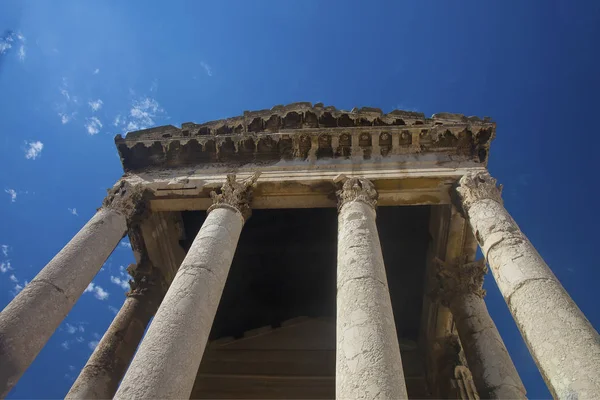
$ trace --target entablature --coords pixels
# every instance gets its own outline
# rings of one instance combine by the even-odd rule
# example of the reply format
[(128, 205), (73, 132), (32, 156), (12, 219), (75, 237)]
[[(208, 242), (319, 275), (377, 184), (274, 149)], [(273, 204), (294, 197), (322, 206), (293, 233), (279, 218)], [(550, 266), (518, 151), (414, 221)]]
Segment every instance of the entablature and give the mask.
[(380, 109), (364, 107), (350, 111), (337, 110), (333, 107), (325, 107), (321, 104), (296, 103), (286, 106), (276, 106), (269, 110), (245, 112), (242, 116), (199, 124), (184, 123), (181, 128), (169, 125), (128, 133), (124, 139), (118, 134), (115, 140), (125, 171), (139, 171), (149, 168), (173, 168), (196, 165), (228, 165), (238, 167), (250, 164), (265, 166), (287, 163), (310, 165), (321, 163), (386, 163), (418, 158), (470, 162), (484, 166), (487, 164), (490, 143), (495, 133), (495, 124), (487, 118), (467, 117), (460, 114), (440, 113), (426, 119), (422, 113), (395, 110), (384, 115)]

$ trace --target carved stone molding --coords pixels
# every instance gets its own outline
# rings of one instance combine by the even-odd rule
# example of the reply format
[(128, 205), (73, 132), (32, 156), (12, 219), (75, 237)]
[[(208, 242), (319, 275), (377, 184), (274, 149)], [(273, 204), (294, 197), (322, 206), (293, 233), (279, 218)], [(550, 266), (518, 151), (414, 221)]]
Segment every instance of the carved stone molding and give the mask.
[(378, 194), (372, 182), (363, 178), (348, 178), (343, 184), (342, 189), (336, 192), (338, 199), (338, 211), (342, 209), (343, 205), (349, 202), (355, 201), (359, 201), (369, 205), (375, 210), (377, 204)]
[(468, 173), (459, 179), (459, 184), (456, 189), (461, 205), (460, 203), (458, 208), (463, 210), (466, 213), (473, 203), (481, 200), (488, 199), (495, 201), (501, 204), (504, 204), (501, 197), (502, 185), (497, 185), (497, 181), (486, 171), (481, 171), (474, 173)]
[(148, 263), (144, 263), (140, 264), (130, 264), (126, 270), (133, 279), (129, 280), (130, 289), (126, 294), (127, 297), (138, 297), (142, 298), (149, 303), (160, 302), (167, 290), (167, 285), (159, 269), (154, 267)]
[(221, 191), (218, 195), (214, 190), (210, 194), (214, 204), (206, 211), (209, 213), (213, 210), (219, 208), (232, 208), (241, 213), (245, 221), (250, 217), (251, 213), (250, 203), (252, 195), (252, 189), (258, 179), (259, 173), (255, 173), (254, 175), (245, 181), (237, 182), (235, 174), (228, 174), (225, 182), (222, 186)]
[(147, 192), (142, 185), (133, 185), (124, 180), (120, 180), (114, 187), (108, 190), (108, 194), (103, 201), (102, 207), (112, 209), (118, 212), (126, 217), (130, 226), (133, 222), (133, 218), (138, 218), (147, 211), (147, 203), (144, 197)]
[(485, 275), (487, 272), (487, 266), (484, 259), (470, 263), (459, 265), (449, 265), (437, 258), (434, 258), (436, 283), (437, 283), (432, 295), (448, 308), (453, 299), (464, 294), (474, 294), (482, 298), (486, 295), (486, 291), (482, 288)]

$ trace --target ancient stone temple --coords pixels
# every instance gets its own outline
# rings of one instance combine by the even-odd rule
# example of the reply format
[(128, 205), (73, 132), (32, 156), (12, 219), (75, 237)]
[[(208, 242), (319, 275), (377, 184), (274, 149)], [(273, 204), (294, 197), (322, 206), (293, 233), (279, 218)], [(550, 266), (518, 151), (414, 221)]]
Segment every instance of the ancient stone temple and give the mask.
[[(125, 173), (109, 193), (96, 214), (0, 314), (0, 393), (5, 396), (26, 370), (124, 235), (129, 235), (137, 262), (129, 267), (132, 285), (124, 304), (70, 390), (68, 399), (295, 398), (300, 399), (525, 398), (526, 392), (486, 306), (482, 284), (489, 268), (553, 396), (564, 399), (600, 398), (600, 338), (503, 206), (501, 188), (485, 169), (496, 127), (490, 120), (445, 113), (426, 118), (421, 113), (365, 108), (343, 111), (320, 104), (298, 103), (208, 123), (158, 127), (115, 137)], [(479, 245), (484, 258), (475, 257)]]

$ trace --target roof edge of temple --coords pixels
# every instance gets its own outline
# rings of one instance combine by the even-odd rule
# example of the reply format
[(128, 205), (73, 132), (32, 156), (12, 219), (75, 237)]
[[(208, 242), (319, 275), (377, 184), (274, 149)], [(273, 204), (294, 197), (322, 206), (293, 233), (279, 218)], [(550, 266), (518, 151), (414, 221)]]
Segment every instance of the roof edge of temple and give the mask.
[(350, 111), (338, 109), (333, 106), (324, 106), (323, 103), (298, 102), (285, 105), (276, 105), (269, 109), (254, 111), (244, 111), (242, 115), (198, 124), (191, 122), (182, 123), (180, 128), (173, 125), (164, 125), (136, 131), (127, 132), (125, 139), (120, 135), (115, 136), (115, 142), (149, 139), (159, 137), (164, 138), (198, 136), (208, 136), (231, 135), (249, 133), (271, 133), (286, 129), (321, 128), (343, 128), (375, 126), (379, 127), (390, 126), (439, 125), (468, 123), (473, 124), (491, 125), (495, 128), (495, 123), (488, 117), (466, 116), (462, 114), (445, 112), (433, 114), (431, 118), (426, 118), (424, 113), (396, 109), (387, 113), (378, 108), (368, 107), (354, 108)]

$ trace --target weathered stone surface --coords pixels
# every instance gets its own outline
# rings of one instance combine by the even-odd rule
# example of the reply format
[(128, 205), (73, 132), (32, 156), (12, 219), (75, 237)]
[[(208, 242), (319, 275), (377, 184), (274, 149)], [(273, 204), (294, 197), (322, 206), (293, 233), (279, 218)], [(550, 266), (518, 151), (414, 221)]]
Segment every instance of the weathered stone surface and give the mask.
[(435, 294), (445, 306), (450, 308), (452, 312), (461, 343), (479, 395), (484, 398), (503, 399), (524, 399), (526, 391), (495, 325), (489, 314), (483, 298), (485, 292), (482, 287), (487, 268), (484, 260), (462, 265), (448, 265), (436, 258), (438, 287)]
[(359, 201), (371, 206), (372, 208), (376, 208), (378, 195), (372, 182), (366, 179), (360, 178), (348, 178), (343, 184), (343, 188), (336, 193), (338, 198), (338, 209), (341, 210), (344, 205), (353, 201)]
[(223, 185), (219, 194), (214, 191), (210, 194), (214, 204), (208, 209), (209, 214), (213, 210), (219, 208), (232, 208), (240, 212), (245, 219), (249, 218), (251, 214), (250, 203), (252, 194), (252, 190), (248, 190), (256, 183), (259, 175), (258, 173), (243, 182), (237, 182), (235, 174), (228, 174), (226, 181)]
[(133, 171), (150, 167), (172, 167), (199, 164), (235, 163), (239, 165), (250, 163), (273, 164), (292, 161), (313, 163), (319, 159), (352, 159), (377, 160), (402, 154), (415, 154), (425, 152), (440, 152), (486, 164), (490, 141), (494, 137), (495, 124), (491, 121), (454, 114), (440, 114), (428, 119), (421, 113), (396, 110), (384, 115), (379, 109), (365, 107), (348, 111), (306, 103), (296, 103), (285, 106), (276, 106), (271, 109), (245, 113), (241, 116), (201, 124), (183, 123), (181, 129), (170, 125), (128, 133), (124, 140), (119, 134), (115, 139), (125, 170)]
[[(343, 187), (352, 193), (340, 193), (341, 206), (338, 218), (337, 319), (336, 399), (407, 399), (407, 393), (384, 264), (375, 219), (374, 203), (377, 195), (368, 181), (351, 179), (349, 184)], [(357, 196), (358, 186), (362, 192)]]
[(499, 288), (553, 396), (567, 399), (600, 398), (600, 337), (567, 293), (541, 257), (502, 205), (496, 182), (486, 171), (463, 177), (457, 190), (459, 196), (463, 201), (463, 208), (467, 215), (474, 233), (490, 266)]
[(134, 274), (134, 280), (130, 282), (131, 290), (127, 295), (126, 300), (66, 396), (67, 399), (104, 399), (113, 397), (135, 353), (150, 320), (158, 307), (164, 291), (161, 277), (157, 275), (159, 270), (154, 270), (152, 274)]
[(501, 399), (524, 399), (526, 391), (495, 325), (490, 316), (484, 301), (480, 296), (471, 293), (458, 296), (451, 302), (450, 306), (469, 367), (479, 394), (482, 398)]
[(15, 298), (0, 314), (0, 397), (4, 397), (28, 367), (78, 299), (126, 232), (126, 216), (112, 208), (101, 208), (92, 218), (73, 238), (40, 272)]
[[(458, 394), (458, 397), (463, 400), (479, 400), (480, 397), (476, 389), (473, 381), (473, 377), (470, 370), (464, 366), (460, 365), (455, 367), (454, 374), (454, 380)], [(511, 397), (506, 397), (504, 398), (508, 399)]]
[(241, 212), (235, 207), (229, 206), (214, 208), (208, 215), (177, 273), (142, 343), (115, 396), (118, 399), (174, 398), (189, 398), (202, 357), (244, 222)]

